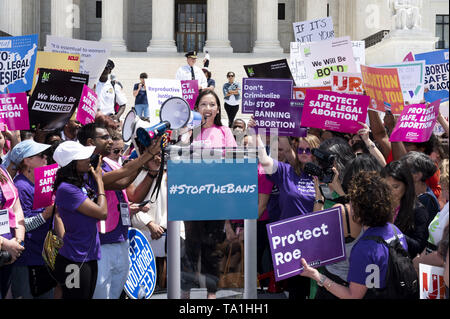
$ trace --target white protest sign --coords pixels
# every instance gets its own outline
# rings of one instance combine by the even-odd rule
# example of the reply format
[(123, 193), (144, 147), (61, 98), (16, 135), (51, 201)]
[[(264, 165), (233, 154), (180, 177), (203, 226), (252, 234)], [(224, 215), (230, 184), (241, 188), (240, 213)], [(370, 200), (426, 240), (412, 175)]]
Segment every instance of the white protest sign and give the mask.
[(99, 78), (105, 67), (111, 51), (111, 43), (106, 42), (82, 40), (76, 39), (59, 37), (47, 35), (47, 40), (45, 48), (44, 46), (44, 51), (74, 54), (80, 54), (80, 73), (89, 75), (89, 83), (88, 85), (91, 89), (97, 83)]
[(357, 71), (359, 74), (361, 72), (360, 65), (365, 65), (365, 41), (363, 40), (361, 41), (352, 41), (352, 48), (355, 61), (356, 65)]
[(419, 271), (420, 293), (420, 299), (445, 299), (445, 294), (444, 271), (444, 267), (438, 267), (425, 264), (419, 264)]
[(293, 22), (294, 35), (296, 42), (301, 42), (301, 43), (317, 41), (322, 41), (334, 38), (334, 32), (332, 18), (327, 16), (326, 18), (322, 18), (313, 20), (298, 22)]
[(290, 42), (290, 56), (289, 65), (294, 81), (298, 87), (302, 87), (309, 86), (308, 82), (308, 78), (306, 72), (305, 65), (304, 61), (300, 52), (301, 42)]
[(157, 125), (160, 121), (159, 112), (162, 104), (170, 97), (183, 97), (182, 92), (181, 81), (173, 79), (145, 79), (145, 83), (150, 114), (150, 121), (151, 125)]

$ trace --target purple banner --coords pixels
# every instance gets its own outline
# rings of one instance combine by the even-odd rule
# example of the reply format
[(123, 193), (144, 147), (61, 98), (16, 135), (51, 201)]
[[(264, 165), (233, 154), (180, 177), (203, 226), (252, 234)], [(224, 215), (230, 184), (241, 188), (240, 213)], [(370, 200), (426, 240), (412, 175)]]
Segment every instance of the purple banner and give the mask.
[(293, 81), (289, 79), (272, 79), (250, 78), (243, 78), (242, 95), (242, 113), (247, 114), (253, 114), (255, 107), (255, 99), (269, 98), (270, 99), (278, 99), (282, 98), (289, 99), (292, 97)]
[(271, 129), (276, 129), (278, 132), (277, 136), (288, 136), (305, 137), (308, 129), (300, 127), (301, 117), (301, 112), (302, 114), (304, 100), (286, 99), (255, 99), (255, 104), (254, 119), (256, 122), (256, 129), (266, 129), (268, 135)]
[(334, 208), (325, 210), (283, 220), (268, 224), (267, 229), (270, 245), (276, 282), (299, 274), (304, 270), (299, 259), (304, 258), (311, 267), (317, 267), (338, 262), (345, 259), (346, 256), (345, 251), (344, 236), (342, 224), (342, 217), (340, 208)]

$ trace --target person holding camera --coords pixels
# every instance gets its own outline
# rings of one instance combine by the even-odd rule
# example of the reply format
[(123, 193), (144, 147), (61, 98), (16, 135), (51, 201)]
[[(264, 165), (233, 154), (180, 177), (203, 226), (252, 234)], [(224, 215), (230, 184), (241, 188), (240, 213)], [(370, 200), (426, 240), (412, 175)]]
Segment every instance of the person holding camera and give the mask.
[(145, 83), (145, 79), (149, 78), (146, 72), (140, 74), (140, 82), (135, 84), (133, 90), (133, 95), (135, 98), (135, 103), (134, 107), (136, 112), (136, 115), (140, 117), (140, 118), (144, 118), (149, 119), (150, 114), (149, 112), (149, 108), (146, 91)]

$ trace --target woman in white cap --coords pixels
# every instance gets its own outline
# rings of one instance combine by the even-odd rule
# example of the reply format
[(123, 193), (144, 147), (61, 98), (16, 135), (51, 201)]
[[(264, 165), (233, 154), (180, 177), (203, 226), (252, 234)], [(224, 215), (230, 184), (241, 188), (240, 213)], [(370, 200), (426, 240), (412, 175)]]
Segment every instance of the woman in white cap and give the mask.
[[(94, 292), (98, 270), (97, 262), (100, 258), (100, 243), (97, 228), (97, 220), (105, 220), (107, 216), (107, 205), (104, 186), (102, 179), (101, 158), (95, 169), (90, 165), (90, 158), (95, 150), (94, 146), (84, 146), (77, 142), (67, 141), (59, 145), (55, 151), (53, 157), (60, 167), (57, 173), (54, 185), (55, 199), (55, 205), (63, 223), (65, 231), (63, 239), (64, 243), (56, 257), (54, 274), (63, 291), (63, 299), (75, 298), (80, 299), (91, 299)], [(98, 193), (96, 193), (88, 186), (86, 178), (87, 173), (91, 173), (98, 185)], [(66, 269), (72, 269), (68, 273)], [(74, 276), (77, 271), (78, 275)]]

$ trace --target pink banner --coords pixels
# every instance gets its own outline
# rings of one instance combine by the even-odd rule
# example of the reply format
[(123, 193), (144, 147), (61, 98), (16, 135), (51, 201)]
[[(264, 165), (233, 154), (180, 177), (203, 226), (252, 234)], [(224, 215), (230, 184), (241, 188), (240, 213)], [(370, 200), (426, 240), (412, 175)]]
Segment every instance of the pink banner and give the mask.
[(88, 86), (84, 85), (77, 112), (76, 119), (83, 125), (85, 125), (94, 122), (96, 114), (97, 98), (97, 94), (91, 89)]
[(30, 128), (27, 101), (26, 92), (18, 93), (0, 94), (0, 123), (6, 124), (9, 130), (29, 130)]
[(440, 103), (440, 99), (428, 105), (422, 104), (405, 105), (400, 117), (397, 121), (396, 125), (390, 137), (390, 142), (397, 142), (401, 141), (406, 142), (415, 142), (419, 143), (428, 141), (433, 131), (437, 119)]
[(316, 90), (307, 90), (301, 120), (301, 127), (310, 127), (340, 132), (354, 134), (363, 127), (357, 122), (366, 122), (367, 112), (370, 101), (370, 96), (337, 93), (333, 92)]
[(58, 164), (53, 164), (47, 166), (39, 167), (34, 169), (35, 181), (33, 207), (33, 209), (36, 209), (49, 206), (53, 204), (54, 200), (53, 193), (53, 185), (56, 175), (58, 168)]
[(198, 95), (199, 95), (198, 80), (181, 80), (182, 94), (183, 98), (188, 102), (192, 110), (194, 109), (196, 100)]

